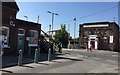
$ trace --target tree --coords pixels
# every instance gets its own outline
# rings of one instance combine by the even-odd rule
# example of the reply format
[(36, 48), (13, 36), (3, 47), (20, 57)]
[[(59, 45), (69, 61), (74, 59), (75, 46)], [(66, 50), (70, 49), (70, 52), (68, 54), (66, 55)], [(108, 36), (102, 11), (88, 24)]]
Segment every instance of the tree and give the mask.
[(61, 29), (57, 32), (56, 33), (54, 37), (55, 37), (55, 41), (58, 43), (61, 42), (63, 47), (67, 47), (68, 43), (68, 31), (67, 33), (65, 24), (62, 24), (61, 27)]

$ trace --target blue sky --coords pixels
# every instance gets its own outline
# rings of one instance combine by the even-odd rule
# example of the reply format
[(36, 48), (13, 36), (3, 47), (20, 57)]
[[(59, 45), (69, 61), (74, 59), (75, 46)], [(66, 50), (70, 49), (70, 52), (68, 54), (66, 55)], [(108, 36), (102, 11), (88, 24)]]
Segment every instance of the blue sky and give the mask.
[(118, 24), (118, 3), (116, 2), (17, 2), (18, 6), (19, 6), (20, 10), (17, 15), (17, 18), (20, 19), (25, 20), (25, 17), (23, 16), (28, 16), (28, 21), (37, 22), (37, 18), (39, 14), (40, 20), (39, 18), (39, 23), (42, 24), (42, 31), (43, 29), (46, 33), (49, 29), (49, 25), (51, 24), (51, 14), (47, 13), (47, 11), (49, 11), (59, 14), (58, 16), (54, 16), (54, 22), (53, 29), (60, 29), (60, 25), (62, 24), (66, 24), (66, 30), (68, 30), (68, 23), (70, 26), (70, 33), (73, 38), (74, 34), (74, 23), (73, 18), (75, 18), (77, 19), (76, 26), (76, 37), (80, 36), (79, 35), (78, 30), (79, 32), (79, 24), (87, 23), (92, 22), (101, 22), (108, 21), (113, 22), (113, 21), (115, 17), (115, 20)]

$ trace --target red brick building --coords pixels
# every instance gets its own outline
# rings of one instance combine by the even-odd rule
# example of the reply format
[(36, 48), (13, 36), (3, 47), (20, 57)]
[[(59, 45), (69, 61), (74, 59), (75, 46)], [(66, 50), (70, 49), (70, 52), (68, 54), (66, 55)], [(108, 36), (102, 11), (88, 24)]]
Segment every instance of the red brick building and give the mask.
[(16, 3), (17, 2), (2, 2), (2, 4), (0, 4), (0, 8), (2, 8), (2, 26), (0, 26), (0, 32), (2, 32), (2, 34), (0, 36), (1, 39), (0, 40), (1, 41), (5, 42), (3, 44), (4, 54), (16, 54), (18, 53), (20, 49), (22, 49), (24, 53), (29, 53), (29, 47), (33, 48), (37, 48), (39, 45), (39, 41), (40, 37), (39, 39), (41, 28), (41, 24), (30, 22), (22, 20), (16, 19), (16, 15), (20, 10)]
[(81, 45), (85, 48), (88, 47), (86, 48), (90, 48), (90, 45), (92, 45), (92, 49), (105, 50), (113, 50), (118, 51), (119, 49), (119, 26), (114, 22), (97, 22), (95, 23), (88, 23), (80, 24), (80, 28), (79, 31), (80, 29), (79, 37), (80, 35), (79, 39), (80, 37), (79, 44)]

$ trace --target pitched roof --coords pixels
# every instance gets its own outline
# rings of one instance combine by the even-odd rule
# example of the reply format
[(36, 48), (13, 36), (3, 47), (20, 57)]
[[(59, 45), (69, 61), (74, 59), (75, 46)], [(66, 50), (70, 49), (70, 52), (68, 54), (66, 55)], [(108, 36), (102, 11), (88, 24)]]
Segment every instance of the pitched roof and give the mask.
[(15, 0), (12, 2), (2, 2), (2, 5), (10, 8), (15, 9), (19, 11), (19, 8), (16, 2), (15, 1)]
[(16, 23), (21, 24), (21, 23), (25, 25), (42, 25), (34, 22), (32, 22), (19, 19), (16, 19)]

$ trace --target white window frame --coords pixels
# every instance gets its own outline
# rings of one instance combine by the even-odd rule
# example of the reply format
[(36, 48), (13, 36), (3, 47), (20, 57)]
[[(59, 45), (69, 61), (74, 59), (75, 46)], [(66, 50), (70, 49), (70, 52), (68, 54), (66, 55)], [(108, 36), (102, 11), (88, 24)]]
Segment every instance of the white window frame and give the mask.
[[(3, 28), (8, 30), (7, 33), (7, 44), (3, 43), (1, 44), (3, 44), (3, 48), (10, 48), (9, 43), (9, 36), (10, 28), (5, 26), (1, 26), (0, 29), (2, 32)], [(1, 41), (5, 41), (4, 38), (6, 37), (3, 35), (0, 36), (1, 37)]]
[(31, 32), (36, 32), (37, 34), (37, 42), (36, 44), (31, 44), (33, 43), (29, 44), (31, 43), (28, 44), (28, 46), (33, 46), (34, 47), (38, 46), (38, 31), (36, 30), (29, 30), (30, 36), (29, 35), (29, 43), (30, 42), (31, 39), (30, 38), (32, 38), (36, 37), (36, 36), (32, 37), (31, 36)]
[(23, 31), (23, 34), (19, 33), (17, 34), (20, 35), (25, 35), (25, 30), (21, 28), (18, 28), (18, 31), (21, 30)]

